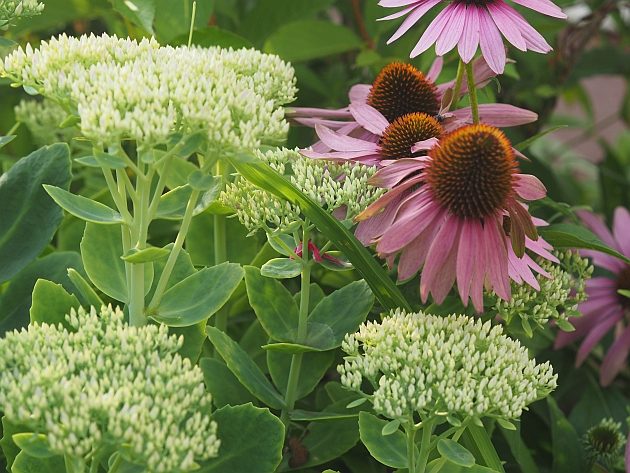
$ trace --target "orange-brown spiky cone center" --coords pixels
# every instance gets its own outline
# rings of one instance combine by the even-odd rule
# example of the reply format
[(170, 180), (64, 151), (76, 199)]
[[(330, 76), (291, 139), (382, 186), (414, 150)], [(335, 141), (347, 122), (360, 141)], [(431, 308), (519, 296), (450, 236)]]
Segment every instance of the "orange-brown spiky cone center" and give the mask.
[(386, 128), (379, 143), (382, 155), (387, 159), (395, 159), (408, 158), (416, 155), (411, 153), (411, 148), (415, 143), (433, 138), (439, 138), (442, 134), (442, 127), (436, 119), (424, 113), (411, 113), (398, 118)]

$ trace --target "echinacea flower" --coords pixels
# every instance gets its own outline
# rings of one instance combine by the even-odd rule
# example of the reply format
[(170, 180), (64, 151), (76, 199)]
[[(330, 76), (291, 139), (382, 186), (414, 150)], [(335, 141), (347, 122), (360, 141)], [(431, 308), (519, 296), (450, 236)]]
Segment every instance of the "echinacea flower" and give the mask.
[[(426, 74), (409, 64), (398, 62), (390, 63), (381, 70), (372, 84), (356, 84), (350, 89), (349, 96), (350, 104), (344, 108), (333, 110), (328, 109), (295, 107), (287, 109), (287, 116), (297, 123), (308, 127), (324, 126), (336, 131), (340, 134), (361, 138), (369, 138), (373, 132), (371, 122), (375, 111), (391, 122), (407, 114), (416, 113), (423, 113), (443, 119), (451, 119), (463, 121), (471, 121), (471, 110), (469, 106), (449, 113), (450, 103), (444, 103), (446, 90), (454, 88), (454, 81), (436, 84), (436, 80), (442, 68), (442, 61), (439, 57)], [(535, 120), (536, 115), (532, 112), (508, 105), (498, 104), (487, 105), (483, 104), (480, 108), (480, 114), (485, 122), (499, 126), (513, 126)], [(475, 87), (483, 87), (495, 74), (481, 58), (473, 63)], [(508, 115), (512, 124), (495, 123), (496, 118)], [(321, 142), (312, 147), (317, 151), (329, 151)], [(465, 77), (459, 95), (467, 92), (467, 82)], [(522, 112), (520, 117), (516, 112)]]
[[(406, 7), (403, 9), (380, 20), (389, 20), (407, 16), (393, 36), (388, 40), (388, 44), (400, 38), (430, 10), (440, 4), (448, 4), (428, 26), (411, 52), (411, 57), (416, 57), (434, 44), (436, 54), (441, 57), (456, 47), (463, 62), (469, 63), (479, 47), (490, 68), (498, 74), (503, 73), (506, 62), (506, 53), (502, 36), (518, 49), (524, 51), (529, 50), (545, 54), (553, 49), (546, 41), (525, 19), (521, 14), (503, 0), (456, 0), (449, 2), (442, 0), (381, 0), (378, 4), (384, 7)], [(566, 16), (559, 7), (549, 0), (513, 0), (513, 2), (548, 16), (565, 19)]]
[[(613, 331), (614, 339), (607, 352), (600, 369), (600, 381), (603, 386), (609, 385), (624, 367), (630, 350), (630, 327), (627, 323), (627, 318), (630, 313), (630, 298), (618, 292), (621, 290), (630, 290), (630, 265), (612, 256), (592, 250), (581, 250), (581, 254), (591, 257), (595, 266), (607, 271), (610, 275), (594, 277), (586, 283), (587, 300), (578, 307), (583, 316), (570, 319), (576, 330), (569, 333), (559, 332), (555, 344), (555, 348), (561, 348), (578, 339), (583, 339), (577, 354), (576, 365), (581, 365), (593, 349), (609, 332)], [(586, 211), (577, 212), (579, 216), (587, 227), (591, 229), (605, 244), (630, 258), (630, 213), (626, 208), (619, 207), (615, 209), (612, 232), (605, 226), (601, 217)]]
[(376, 243), (376, 251), (392, 265), (399, 253), (398, 280), (407, 280), (423, 267), (420, 284), (421, 299), (425, 302), (430, 292), (437, 303), (442, 302), (456, 280), (461, 299), (466, 305), (470, 297), (476, 310), (483, 311), (483, 288), (491, 290), (506, 301), (510, 298), (510, 279), (528, 282), (535, 279), (531, 271), (541, 272), (540, 266), (526, 253), (525, 248), (548, 260), (558, 261), (549, 251), (552, 247), (537, 235), (536, 224), (521, 200), (536, 200), (545, 197), (546, 189), (536, 177), (519, 173), (514, 151), (509, 141), (499, 129), (483, 124), (464, 126), (447, 135), (424, 156), (399, 160), (381, 169), (371, 180), (374, 185), (392, 189), (358, 216), (357, 237), (365, 244)]

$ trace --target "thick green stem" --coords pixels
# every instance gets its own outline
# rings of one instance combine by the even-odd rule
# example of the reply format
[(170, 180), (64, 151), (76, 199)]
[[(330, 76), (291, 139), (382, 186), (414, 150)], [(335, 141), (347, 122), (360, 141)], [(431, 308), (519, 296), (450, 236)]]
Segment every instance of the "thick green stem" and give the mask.
[(474, 79), (472, 60), (470, 63), (466, 64), (467, 82), (471, 108), (473, 121), (474, 125), (479, 123), (479, 109), (477, 96), (476, 85)]
[(417, 464), (416, 469), (413, 473), (425, 473), (428, 462), (429, 456), (431, 452), (431, 439), (435, 422), (434, 417), (422, 422), (422, 435), (419, 455)]
[[(308, 223), (306, 223), (303, 230), (302, 251), (302, 267), (301, 278), (300, 301), (298, 324), (296, 343), (301, 344), (305, 342), (307, 335), (307, 321), (309, 309), (310, 289), (310, 280), (311, 266), (309, 263), (309, 251), (308, 247), (309, 237)], [(289, 416), (295, 405), (302, 361), (303, 357), (303, 353), (292, 354), (292, 357), (285, 397), (285, 406), (281, 413), (281, 420), (287, 428), (289, 424)]]
[[(223, 263), (228, 260), (227, 251), (227, 236), (226, 217), (223, 215), (214, 215), (213, 235), (214, 239), (214, 261), (215, 265)], [(222, 331), (226, 331), (228, 320), (228, 313), (226, 308), (222, 308), (215, 316), (215, 327)], [(218, 159), (216, 165), (216, 175), (222, 179), (222, 186), (227, 179), (228, 167), (227, 163), (223, 159)]]
[(406, 437), (407, 441), (407, 447), (408, 469), (409, 473), (416, 473), (416, 467), (415, 450), (416, 452), (415, 443), (415, 438), (416, 430), (412, 419), (405, 428)]
[(453, 93), (452, 101), (451, 105), (454, 107), (458, 102), (460, 98), (463, 80), (464, 75), (465, 71), (465, 63), (460, 59), (458, 66), (456, 78)]
[(148, 311), (151, 312), (157, 308), (165, 291), (169, 279), (183, 245), (190, 226), (196, 204), (199, 197), (200, 191), (193, 190), (187, 204), (181, 226), (164, 268), (160, 277), (153, 297), (149, 305)]

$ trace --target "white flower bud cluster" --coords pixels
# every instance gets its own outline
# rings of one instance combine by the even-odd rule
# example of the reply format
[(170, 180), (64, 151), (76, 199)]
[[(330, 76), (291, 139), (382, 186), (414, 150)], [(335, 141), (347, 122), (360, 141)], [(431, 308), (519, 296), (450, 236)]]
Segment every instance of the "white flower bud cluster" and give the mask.
[(63, 128), (59, 127), (68, 117), (68, 113), (58, 104), (50, 99), (36, 100), (30, 100), (22, 100), (14, 109), (16, 120), (20, 122), (27, 127), (33, 137), (35, 143), (41, 146), (56, 142), (69, 142), (74, 138), (78, 136), (77, 130), (73, 127)]
[(594, 269), (587, 258), (581, 258), (577, 252), (573, 251), (555, 253), (561, 264), (541, 259), (540, 265), (550, 276), (537, 275), (537, 280), (540, 286), (540, 291), (527, 284), (520, 284), (512, 283), (512, 297), (508, 302), (493, 294), (491, 296), (494, 303), (493, 310), (508, 323), (520, 318), (522, 325), (531, 337), (532, 331), (530, 326), (541, 328), (551, 320), (555, 321), (561, 329), (567, 326), (569, 317), (579, 316), (578, 304), (586, 300), (587, 296), (585, 289), (586, 281), (590, 279)]
[(281, 106), (293, 100), (296, 90), (293, 69), (277, 57), (250, 50), (190, 47), (162, 47), (153, 39), (138, 42), (113, 36), (85, 36), (74, 38), (63, 35), (41, 44), (37, 51), (28, 46), (14, 52), (5, 59), (3, 74), (18, 83), (63, 103), (78, 113), (82, 135), (96, 142), (110, 144), (126, 139), (136, 140), (139, 145), (152, 146), (165, 143), (175, 131), (184, 134), (207, 131), (211, 149), (252, 150), (264, 143), (274, 144), (285, 140), (288, 128)]
[[(348, 219), (358, 214), (382, 194), (383, 190), (369, 185), (368, 180), (376, 172), (376, 168), (352, 163), (339, 164), (322, 160), (315, 160), (303, 157), (298, 151), (283, 148), (264, 152), (257, 152), (257, 156), (286, 178), (295, 186), (323, 208), (342, 219)], [(228, 184), (220, 197), (222, 203), (235, 211), (241, 223), (252, 232), (262, 228), (269, 233), (276, 230), (287, 231), (301, 220), (301, 212), (298, 206), (289, 203), (255, 186), (242, 177), (238, 175), (233, 183)]]
[(502, 327), (461, 315), (439, 316), (421, 313), (406, 313), (397, 309), (379, 323), (365, 322), (356, 333), (347, 335), (341, 347), (347, 354), (344, 364), (338, 367), (342, 383), (352, 390), (361, 391), (364, 379), (371, 383), (374, 392), (364, 393), (370, 397), (375, 411), (391, 419), (405, 419), (417, 412), (425, 416), (445, 414), (462, 418), (487, 416), (506, 419), (518, 418), (528, 404), (549, 394), (556, 386), (557, 376), (548, 362), (538, 365), (528, 355), (527, 349), (502, 333)]
[(44, 10), (44, 4), (35, 0), (0, 0), (0, 30), (7, 30), (18, 18), (27, 18), (38, 15)]
[(57, 453), (85, 459), (99, 449), (115, 449), (130, 462), (144, 466), (148, 472), (174, 473), (195, 470), (195, 460), (203, 460), (216, 456), (220, 445), (216, 432), (216, 425), (210, 418), (211, 398), (205, 389), (201, 370), (176, 353), (184, 340), (169, 335), (166, 326), (128, 327), (121, 311), (110, 306), (97, 313), (93, 307), (89, 314), (80, 308), (66, 317), (73, 330), (68, 331), (60, 325), (33, 325), (26, 329), (9, 333), (0, 342), (0, 409), (10, 421), (46, 435), (50, 449)]

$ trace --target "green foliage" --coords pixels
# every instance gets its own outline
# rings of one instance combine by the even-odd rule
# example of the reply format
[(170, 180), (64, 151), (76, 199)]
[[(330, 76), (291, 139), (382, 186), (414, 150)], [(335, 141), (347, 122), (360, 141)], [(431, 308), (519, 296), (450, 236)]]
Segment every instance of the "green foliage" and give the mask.
[(408, 468), (407, 453), (407, 448), (405, 436), (400, 430), (395, 431), (392, 435), (383, 436), (382, 431), (388, 422), (380, 419), (369, 413), (364, 411), (359, 414), (359, 427), (361, 440), (373, 457), (383, 464), (393, 468)]

